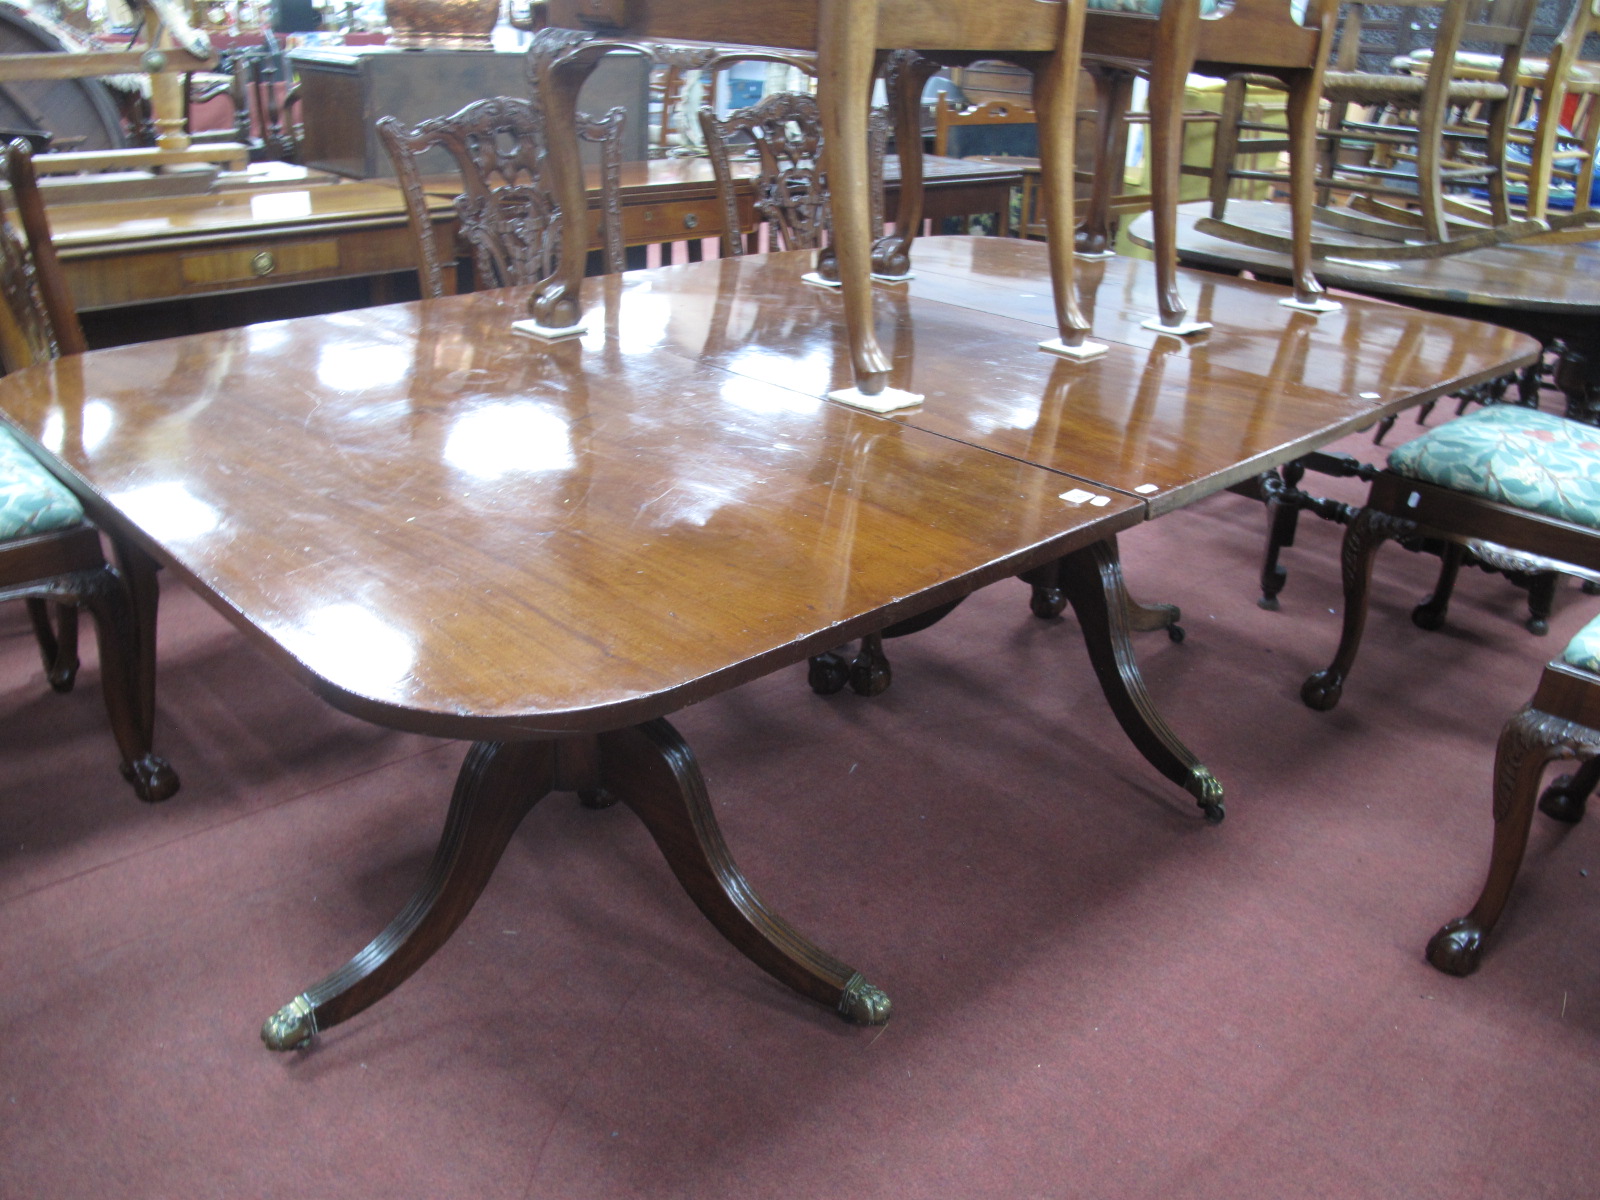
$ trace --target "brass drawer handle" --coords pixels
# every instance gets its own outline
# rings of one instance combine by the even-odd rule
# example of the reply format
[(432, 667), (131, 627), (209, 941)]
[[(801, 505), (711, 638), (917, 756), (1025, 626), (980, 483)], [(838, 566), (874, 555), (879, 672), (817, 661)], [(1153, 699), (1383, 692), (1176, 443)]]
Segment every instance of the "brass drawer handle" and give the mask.
[(272, 273), (277, 267), (276, 259), (271, 251), (263, 250), (254, 255), (250, 262), (251, 269), (255, 276), (263, 277)]
[(683, 225), (686, 230), (693, 230), (698, 227), (699, 221), (698, 214), (690, 213), (684, 216), (683, 221)]

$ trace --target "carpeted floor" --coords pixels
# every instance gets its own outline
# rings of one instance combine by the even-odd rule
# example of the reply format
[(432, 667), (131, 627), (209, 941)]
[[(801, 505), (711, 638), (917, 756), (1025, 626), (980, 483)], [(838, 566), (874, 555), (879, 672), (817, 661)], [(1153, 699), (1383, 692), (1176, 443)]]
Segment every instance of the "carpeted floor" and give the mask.
[(1600, 604), (1565, 586), (1548, 639), (1521, 630), (1522, 594), (1477, 572), (1464, 578), (1446, 631), (1420, 634), (1407, 614), (1431, 583), (1431, 564), (1391, 547), (1380, 560), (1367, 645), (1337, 712), (1313, 714), (1296, 695), (1337, 641), (1337, 529), (1307, 519), (1278, 614), (1257, 609), (1253, 583), (1264, 521), (1259, 506), (1224, 495), (1126, 535), (1123, 555), (1137, 596), (1181, 604), (1188, 640), (1143, 635), (1139, 657), (1162, 711), (1228, 788), (1228, 821), (1214, 828), (1130, 748), (1102, 702), (1073, 623), (1034, 620), (1020, 583), (990, 588), (929, 632), (892, 644), (895, 687), (880, 699), (811, 696), (797, 667), (682, 713), (734, 853), (768, 902), (891, 994), (896, 1014), (886, 1029), (852, 1029), (770, 981), (721, 940), (680, 892), (635, 817), (554, 795), (533, 811), (462, 931), (414, 980), (301, 1055), (271, 1055), (256, 1037), (263, 1017), (353, 953), (399, 909), (429, 859), (463, 747), (371, 728), (335, 713), (262, 659), (202, 603), (175, 586), (164, 597), (159, 745), (181, 771), (184, 790), (165, 806), (141, 807), (119, 778), (90, 659), (72, 696), (48, 693), (20, 607), (0, 614), (0, 1197), (58, 1197), (869, 1197), (1562, 1198), (1600, 1194), (1593, 1142), (1600, 1043), (1600, 843), (1593, 828), (1538, 824), (1517, 893), (1480, 974), (1464, 982), (1436, 974), (1420, 956), (1432, 930), (1471, 905), (1488, 858), (1490, 765), (1499, 724), (1531, 695), (1540, 667)]

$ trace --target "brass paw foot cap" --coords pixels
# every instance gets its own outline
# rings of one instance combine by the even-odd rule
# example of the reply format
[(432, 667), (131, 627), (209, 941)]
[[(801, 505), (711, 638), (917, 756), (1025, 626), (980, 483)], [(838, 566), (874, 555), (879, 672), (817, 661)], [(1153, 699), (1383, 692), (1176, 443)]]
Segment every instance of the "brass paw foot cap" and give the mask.
[(1223, 802), (1225, 789), (1206, 767), (1196, 766), (1191, 771), (1189, 778), (1184, 785), (1185, 789), (1196, 799), (1197, 803), (1203, 810), (1207, 820), (1217, 823), (1224, 819), (1225, 813)]
[(892, 1014), (892, 1004), (887, 994), (867, 981), (857, 972), (846, 985), (838, 1005), (838, 1010), (850, 1023), (862, 1025), (884, 1025)]
[(267, 1048), (276, 1051), (288, 1051), (307, 1046), (314, 1040), (317, 1031), (313, 1006), (309, 998), (302, 994), (293, 999), (265, 1022), (261, 1031), (261, 1038)]

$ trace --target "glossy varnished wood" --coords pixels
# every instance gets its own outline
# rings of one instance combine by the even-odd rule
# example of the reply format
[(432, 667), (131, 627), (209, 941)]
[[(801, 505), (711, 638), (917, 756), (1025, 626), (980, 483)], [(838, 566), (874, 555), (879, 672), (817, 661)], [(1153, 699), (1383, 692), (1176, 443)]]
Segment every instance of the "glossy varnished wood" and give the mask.
[[(1140, 326), (1156, 287), (1152, 265), (1123, 258), (1079, 265), (1080, 299), (1111, 348), (1103, 358), (1081, 365), (1027, 352), (1054, 320), (1043, 248), (1020, 240), (960, 237), (919, 241), (916, 279), (878, 290), (878, 330), (891, 361), (893, 386), (924, 395), (923, 404), (895, 416), (896, 421), (1068, 473), (1145, 499), (1155, 516), (1274, 467), (1381, 416), (1533, 360), (1538, 346), (1519, 333), (1361, 300), (1322, 317), (1298, 313), (1277, 304), (1284, 289), (1211, 275), (1189, 276), (1197, 311), (1229, 316), (1210, 333), (1192, 341), (1162, 336)], [(667, 342), (684, 357), (820, 396), (850, 380), (841, 311), (835, 299), (798, 280), (809, 259), (797, 254), (663, 271), (651, 280), (673, 311)]]
[[(506, 737), (613, 728), (647, 719), (1092, 541), (1138, 518), (1138, 505), (1121, 498), (1100, 509), (1063, 503), (1059, 476), (660, 351), (679, 317), (649, 276), (591, 281), (598, 309), (590, 337), (551, 348), (508, 331), (526, 293), (497, 291), (108, 350), (0, 380), (0, 408), (135, 529), (141, 541), (339, 707), (377, 722), (454, 737)], [(75, 440), (89, 410), (102, 436)]]

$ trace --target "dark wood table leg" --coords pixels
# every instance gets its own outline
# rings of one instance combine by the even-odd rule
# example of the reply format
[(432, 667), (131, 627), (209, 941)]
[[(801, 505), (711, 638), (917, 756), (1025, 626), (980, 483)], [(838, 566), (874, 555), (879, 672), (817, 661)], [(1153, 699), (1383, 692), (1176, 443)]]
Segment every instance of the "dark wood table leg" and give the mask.
[(1060, 584), (1076, 614), (1099, 682), (1118, 722), (1142, 754), (1162, 775), (1185, 788), (1195, 799), (1209, 821), (1218, 822), (1225, 816), (1222, 786), (1175, 735), (1156, 710), (1142, 680), (1130, 639), (1130, 607), (1115, 539), (1111, 537), (1061, 559)]
[(403, 983), (447, 941), (471, 910), (523, 817), (551, 790), (575, 791), (593, 807), (619, 799), (640, 816), (689, 895), (724, 936), (760, 967), (801, 994), (824, 1003), (855, 1023), (882, 1024), (890, 1014), (889, 998), (852, 969), (816, 947), (760, 900), (738, 869), (723, 840), (692, 753), (670, 724), (662, 720), (594, 738), (547, 742), (474, 744), (462, 766), (437, 851), (419, 889), (386, 929), (342, 967), (293, 999), (264, 1023), (262, 1039), (271, 1050), (290, 1050), (310, 1044), (316, 1034), (360, 1013)]
[(342, 967), (292, 999), (265, 1022), (260, 1034), (270, 1050), (290, 1050), (309, 1044), (317, 1033), (356, 1015), (398, 987), (438, 950), (467, 916), (524, 816), (556, 785), (557, 742), (496, 743), (480, 742), (471, 747), (461, 768), (438, 847), (421, 886), (387, 928)]
[[(1493, 801), (1494, 833), (1490, 868), (1479, 897), (1469, 913), (1446, 924), (1429, 940), (1425, 956), (1434, 967), (1449, 974), (1463, 976), (1473, 973), (1480, 963), (1485, 941), (1503, 911), (1524, 856), (1540, 780), (1546, 764), (1555, 759), (1575, 756), (1592, 760), (1600, 748), (1600, 735), (1594, 730), (1529, 706), (1512, 717), (1502, 729), (1496, 752)], [(1579, 773), (1593, 782), (1593, 772), (1587, 768)]]
[(601, 772), (606, 787), (642, 819), (684, 889), (723, 936), (758, 966), (795, 991), (832, 1008), (852, 1023), (883, 1024), (892, 1011), (889, 998), (852, 968), (818, 948), (761, 900), (745, 879), (726, 846), (712, 810), (700, 770), (687, 744), (667, 721), (660, 720), (600, 737)]

